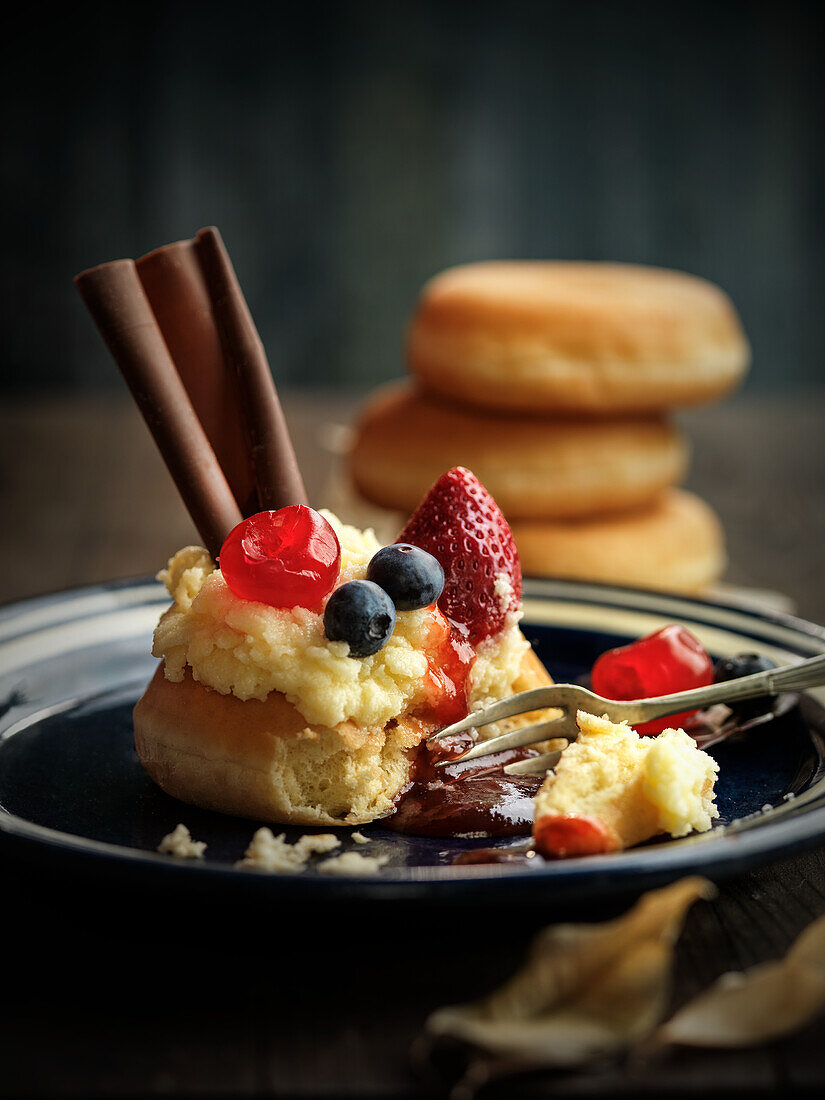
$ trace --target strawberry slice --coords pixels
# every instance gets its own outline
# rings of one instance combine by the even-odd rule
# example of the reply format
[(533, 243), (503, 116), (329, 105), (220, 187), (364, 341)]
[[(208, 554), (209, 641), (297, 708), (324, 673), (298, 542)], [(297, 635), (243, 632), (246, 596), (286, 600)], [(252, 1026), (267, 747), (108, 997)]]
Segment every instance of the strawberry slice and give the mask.
[[(470, 471), (462, 467), (452, 467), (434, 484), (396, 541), (412, 544), (433, 554), (445, 571), (445, 586), (437, 605), (449, 620), (465, 630), (469, 641), (474, 645), (502, 630), (507, 612), (518, 608), (521, 595), (521, 572), (518, 554), (512, 535), (504, 517), (491, 495)], [(496, 581), (501, 574), (510, 583), (509, 599), (506, 587)]]

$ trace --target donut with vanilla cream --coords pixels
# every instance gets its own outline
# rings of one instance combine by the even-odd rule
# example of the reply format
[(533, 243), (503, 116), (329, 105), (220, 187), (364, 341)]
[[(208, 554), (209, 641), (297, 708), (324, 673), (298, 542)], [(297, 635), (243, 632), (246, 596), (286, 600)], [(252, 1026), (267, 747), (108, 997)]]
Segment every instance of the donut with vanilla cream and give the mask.
[[(148, 773), (169, 794), (205, 808), (282, 823), (330, 825), (361, 824), (393, 812), (395, 799), (409, 782), (416, 747), (437, 728), (488, 702), (552, 681), (520, 632), (520, 571), (509, 531), (489, 495), (467, 471), (448, 471), (420, 506), (416, 541), (412, 527), (405, 542), (439, 552), (438, 511), (427, 504), (434, 492), (441, 507), (452, 506), (455, 523), (466, 513), (469, 530), (484, 532), (472, 550), (476, 570), (466, 552), (442, 559), (445, 587), (437, 603), (395, 613), (392, 631), (377, 651), (358, 658), (347, 641), (330, 639), (325, 632), (324, 605), (347, 585), (365, 585), (370, 563), (381, 547), (372, 532), (348, 527), (326, 512), (304, 519), (313, 538), (328, 527), (338, 541), (339, 555), (330, 593), (289, 607), (266, 604), (257, 588), (252, 599), (235, 591), (204, 549), (191, 546), (175, 555), (160, 576), (174, 601), (155, 630), (153, 653), (164, 661), (134, 712), (136, 750)], [(253, 525), (249, 538), (234, 539), (248, 559), (258, 558), (266, 569), (281, 568), (274, 554), (266, 562)], [(470, 575), (479, 577), (470, 598), (461, 599)], [(287, 554), (286, 569), (300, 568)]]

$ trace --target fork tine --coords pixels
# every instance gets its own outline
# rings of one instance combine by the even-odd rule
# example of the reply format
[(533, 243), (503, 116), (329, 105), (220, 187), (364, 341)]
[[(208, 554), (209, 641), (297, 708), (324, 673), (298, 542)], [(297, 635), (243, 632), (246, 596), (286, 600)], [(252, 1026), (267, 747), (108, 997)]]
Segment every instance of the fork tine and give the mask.
[(437, 740), (460, 733), (524, 713), (554, 705), (557, 692), (557, 685), (528, 690), (492, 704), (485, 709), (471, 713), (464, 718), (432, 734), (427, 740)]
[(478, 742), (460, 756), (438, 762), (435, 766), (439, 768), (489, 755), (505, 749), (525, 746), (559, 736), (564, 737), (568, 736), (559, 728), (559, 723), (564, 723), (567, 715), (563, 713), (556, 718), (524, 727)]
[(503, 770), (507, 775), (521, 775), (544, 774), (557, 765), (564, 751), (560, 749), (550, 753), (543, 754), (537, 757), (532, 757), (506, 765)]

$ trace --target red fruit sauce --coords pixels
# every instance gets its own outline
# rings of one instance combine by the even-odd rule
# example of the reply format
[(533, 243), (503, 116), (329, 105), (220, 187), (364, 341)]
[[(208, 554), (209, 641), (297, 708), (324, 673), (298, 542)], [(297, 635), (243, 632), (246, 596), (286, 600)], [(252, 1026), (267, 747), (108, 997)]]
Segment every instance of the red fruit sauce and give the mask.
[[(593, 667), (591, 677), (593, 691), (605, 698), (619, 700), (640, 699), (670, 694), (709, 685), (713, 682), (713, 662), (696, 638), (685, 627), (670, 625), (650, 635), (626, 646), (608, 651), (598, 658)], [(667, 728), (682, 726), (695, 710), (637, 725), (634, 729), (641, 734), (656, 734)]]
[(264, 511), (249, 517), (235, 527), (224, 543), (219, 556), (220, 569), (231, 591), (239, 597), (281, 608), (300, 607), (316, 610), (335, 585), (340, 568), (341, 548), (335, 531), (326, 519), (314, 510), (303, 505), (294, 505), (274, 511)]
[(425, 678), (426, 701), (421, 715), (441, 726), (446, 726), (464, 717), (468, 712), (468, 686), (469, 674), (475, 659), (475, 649), (467, 640), (461, 629), (449, 623), (437, 608), (432, 606), (433, 623), (426, 651), (428, 669)]

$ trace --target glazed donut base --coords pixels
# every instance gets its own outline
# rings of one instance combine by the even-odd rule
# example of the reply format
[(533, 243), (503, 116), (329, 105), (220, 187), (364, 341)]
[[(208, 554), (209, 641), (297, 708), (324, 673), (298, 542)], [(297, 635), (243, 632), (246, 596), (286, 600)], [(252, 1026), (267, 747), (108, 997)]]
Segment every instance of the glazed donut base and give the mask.
[[(262, 821), (296, 825), (349, 826), (364, 824), (393, 813), (397, 797), (409, 782), (415, 748), (438, 726), (411, 716), (401, 716), (382, 729), (362, 729), (347, 721), (334, 727), (313, 726), (277, 691), (262, 700), (241, 701), (232, 695), (222, 695), (186, 675), (180, 683), (167, 680), (161, 665), (133, 711), (136, 752), (148, 774), (167, 794), (201, 808)], [(521, 691), (553, 682), (532, 649), (526, 653), (513, 691)], [(489, 726), (488, 736), (499, 731)]]

